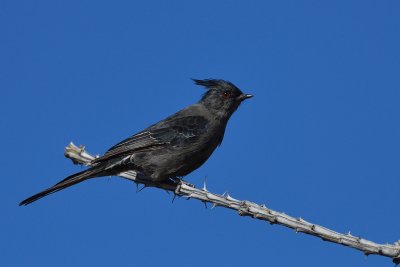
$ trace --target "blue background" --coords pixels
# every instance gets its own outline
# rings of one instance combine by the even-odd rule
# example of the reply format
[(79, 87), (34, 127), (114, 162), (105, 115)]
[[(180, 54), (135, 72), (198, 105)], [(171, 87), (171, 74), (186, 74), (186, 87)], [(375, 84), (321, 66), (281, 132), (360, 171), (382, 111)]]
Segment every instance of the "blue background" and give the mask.
[(230, 121), (223, 144), (201, 168), (185, 178), (200, 187), (206, 175), (209, 190), (220, 193), (228, 191), (236, 198), (247, 199), (336, 230), (384, 243), (400, 239), (399, 220), (400, 102), (400, 1), (212, 1), (142, 1), (4, 1), (0, 3), (1, 173), (0, 266), (205, 266), (392, 266), (390, 259), (377, 256), (366, 257), (358, 251), (300, 234), (280, 226), (271, 226), (263, 222), (240, 217), (232, 211), (219, 208), (206, 210), (201, 202), (178, 199), (171, 205), (172, 197), (160, 190), (150, 188), (136, 194), (134, 183), (116, 177), (91, 180), (46, 198), (27, 207), (17, 207), (18, 201), (82, 169), (63, 157), (63, 149), (70, 141), (86, 145), (90, 152), (103, 153), (112, 145), (151, 124), (198, 100), (204, 89), (194, 85), (189, 78), (221, 78), (229, 80), (255, 97), (242, 105)]

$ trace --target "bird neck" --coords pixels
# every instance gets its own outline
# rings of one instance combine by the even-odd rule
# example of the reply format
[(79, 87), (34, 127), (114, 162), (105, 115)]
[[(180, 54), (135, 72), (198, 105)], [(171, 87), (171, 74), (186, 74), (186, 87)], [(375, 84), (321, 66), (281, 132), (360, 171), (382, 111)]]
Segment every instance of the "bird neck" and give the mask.
[(208, 109), (215, 121), (217, 121), (221, 124), (226, 125), (228, 121), (232, 114), (231, 113), (227, 113), (226, 111), (218, 109), (208, 108)]
[(222, 121), (226, 121), (229, 119), (230, 115), (223, 107), (223, 103), (221, 102), (220, 104), (219, 102), (212, 99), (204, 98), (199, 101), (199, 104), (203, 106), (207, 110), (209, 111), (214, 119)]

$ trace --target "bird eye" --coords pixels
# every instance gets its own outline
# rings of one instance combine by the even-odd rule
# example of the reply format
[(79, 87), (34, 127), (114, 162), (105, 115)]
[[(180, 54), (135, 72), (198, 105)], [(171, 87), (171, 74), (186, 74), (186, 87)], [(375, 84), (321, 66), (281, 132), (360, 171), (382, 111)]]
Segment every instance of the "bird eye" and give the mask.
[(223, 92), (222, 97), (226, 99), (227, 98), (232, 94), (228, 91), (224, 91), (226, 92)]

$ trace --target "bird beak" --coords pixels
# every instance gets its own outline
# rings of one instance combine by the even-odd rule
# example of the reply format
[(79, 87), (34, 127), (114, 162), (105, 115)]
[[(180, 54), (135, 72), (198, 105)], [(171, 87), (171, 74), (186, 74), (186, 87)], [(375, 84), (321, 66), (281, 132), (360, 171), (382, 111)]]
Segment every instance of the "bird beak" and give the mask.
[(251, 94), (242, 94), (237, 98), (242, 101), (253, 97), (253, 95)]

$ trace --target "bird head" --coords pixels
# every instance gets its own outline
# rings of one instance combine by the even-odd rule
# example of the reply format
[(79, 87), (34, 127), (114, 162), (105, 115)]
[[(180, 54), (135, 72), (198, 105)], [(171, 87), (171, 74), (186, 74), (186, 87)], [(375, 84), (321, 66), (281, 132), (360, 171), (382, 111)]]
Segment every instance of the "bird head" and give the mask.
[(219, 79), (209, 79), (201, 80), (193, 79), (194, 83), (198, 85), (204, 86), (207, 90), (200, 101), (203, 104), (211, 111), (219, 117), (228, 119), (234, 112), (244, 100), (253, 97), (253, 95), (244, 93), (237, 87), (233, 84), (231, 82)]

